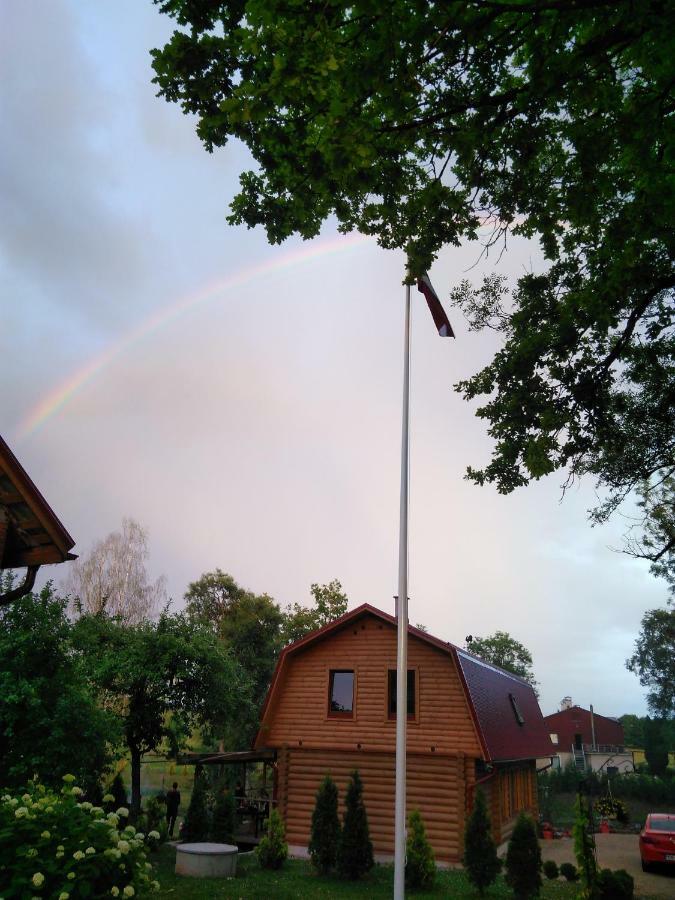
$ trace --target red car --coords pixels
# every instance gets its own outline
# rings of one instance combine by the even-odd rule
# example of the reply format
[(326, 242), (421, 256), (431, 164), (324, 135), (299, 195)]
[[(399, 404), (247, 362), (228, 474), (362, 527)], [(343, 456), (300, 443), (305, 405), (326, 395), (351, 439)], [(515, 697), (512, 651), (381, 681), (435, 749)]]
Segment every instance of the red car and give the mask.
[(639, 844), (643, 871), (647, 871), (654, 863), (666, 863), (675, 864), (675, 814), (652, 813), (647, 816), (645, 824), (639, 838)]

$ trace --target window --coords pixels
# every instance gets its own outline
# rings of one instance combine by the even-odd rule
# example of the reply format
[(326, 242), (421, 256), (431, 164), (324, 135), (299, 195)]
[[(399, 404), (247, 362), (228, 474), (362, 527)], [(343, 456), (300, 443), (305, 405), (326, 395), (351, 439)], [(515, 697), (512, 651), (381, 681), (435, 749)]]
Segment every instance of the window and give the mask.
[[(396, 717), (397, 707), (397, 671), (394, 669), (388, 671), (388, 716), (391, 720)], [(416, 695), (415, 670), (408, 669), (407, 674), (407, 712), (408, 718), (414, 718), (416, 709)]]
[(514, 695), (510, 693), (509, 698), (517, 723), (522, 726), (524, 724), (525, 720), (521, 713)]
[(329, 684), (329, 701), (328, 712), (330, 716), (343, 717), (353, 717), (354, 700), (354, 674), (353, 670), (331, 670)]
[(557, 733), (550, 733), (550, 737), (551, 741), (554, 745), (558, 745), (559, 741)]

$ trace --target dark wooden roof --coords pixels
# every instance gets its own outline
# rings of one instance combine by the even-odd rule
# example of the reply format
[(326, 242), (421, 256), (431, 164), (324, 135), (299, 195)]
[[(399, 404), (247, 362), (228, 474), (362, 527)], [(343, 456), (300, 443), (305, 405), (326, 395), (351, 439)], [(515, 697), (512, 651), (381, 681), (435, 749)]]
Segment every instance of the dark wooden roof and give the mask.
[[(551, 756), (554, 749), (535, 694), (531, 685), (523, 679), (488, 663), (449, 642), (444, 641), (409, 624), (408, 634), (431, 645), (452, 657), (457, 668), (486, 761), (502, 762)], [(282, 649), (261, 713), (261, 726), (264, 724), (282, 680), (281, 675), (288, 657), (303, 650), (307, 645), (327, 638), (336, 631), (368, 613), (396, 627), (398, 619), (369, 604), (364, 604)], [(256, 741), (263, 739), (262, 726)]]
[(6, 530), (4, 544), (0, 539), (0, 569), (29, 567), (52, 563), (60, 563), (77, 557), (69, 552), (75, 543), (1, 436), (0, 438), (0, 529)]

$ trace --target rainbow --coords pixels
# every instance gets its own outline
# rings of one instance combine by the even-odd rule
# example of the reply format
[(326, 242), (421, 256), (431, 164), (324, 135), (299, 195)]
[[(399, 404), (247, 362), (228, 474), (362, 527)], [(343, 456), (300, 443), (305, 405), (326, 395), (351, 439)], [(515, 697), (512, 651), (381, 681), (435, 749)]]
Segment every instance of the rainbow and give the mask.
[(149, 316), (74, 372), (38, 401), (19, 424), (16, 431), (16, 441), (26, 440), (57, 414), (88, 384), (121, 356), (161, 329), (200, 306), (220, 299), (225, 292), (249, 283), (262, 276), (283, 271), (322, 257), (370, 244), (370, 239), (360, 234), (350, 234), (319, 241), (275, 256), (263, 262), (240, 269), (233, 274), (185, 296)]

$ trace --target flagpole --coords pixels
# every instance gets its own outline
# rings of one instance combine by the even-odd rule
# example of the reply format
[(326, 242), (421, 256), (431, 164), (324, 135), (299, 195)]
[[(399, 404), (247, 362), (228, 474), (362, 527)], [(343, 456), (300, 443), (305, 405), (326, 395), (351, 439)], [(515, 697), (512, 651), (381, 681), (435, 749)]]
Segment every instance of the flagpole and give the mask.
[(409, 463), (409, 396), (411, 300), (410, 285), (406, 285), (405, 303), (404, 353), (400, 504), (399, 555), (397, 620), (397, 668), (396, 723), (395, 800), (395, 843), (394, 900), (405, 900), (406, 818), (406, 747), (407, 713), (408, 563), (408, 505)]

